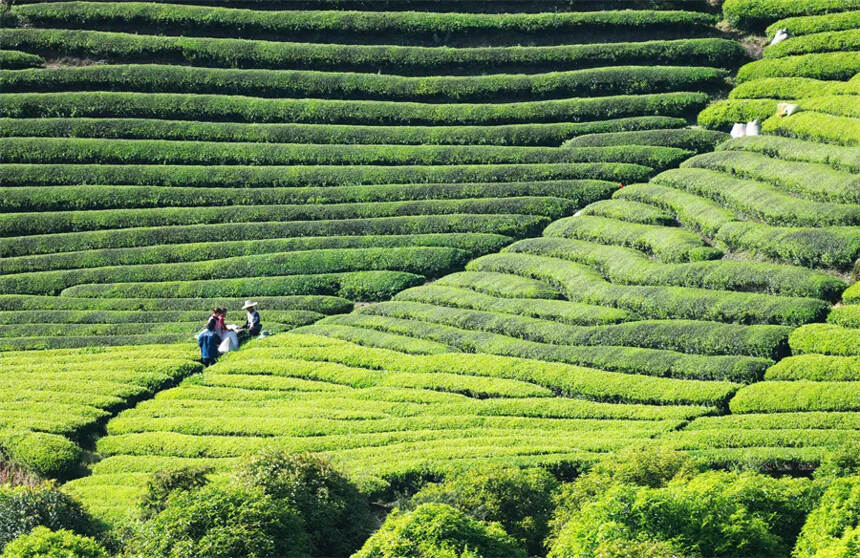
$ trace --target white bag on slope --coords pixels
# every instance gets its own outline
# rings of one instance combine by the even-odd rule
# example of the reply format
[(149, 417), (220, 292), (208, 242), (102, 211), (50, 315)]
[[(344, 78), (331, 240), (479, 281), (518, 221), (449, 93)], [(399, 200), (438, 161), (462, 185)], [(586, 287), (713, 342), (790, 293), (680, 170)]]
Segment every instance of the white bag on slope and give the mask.
[(789, 38), (791, 38), (791, 34), (784, 28), (779, 29), (770, 43), (770, 47), (780, 43)]
[(747, 123), (746, 126), (746, 136), (756, 136), (760, 135), (761, 128), (761, 124), (759, 120), (755, 120)]
[(737, 139), (746, 136), (746, 125), (742, 123), (735, 123), (730, 133), (731, 137)]

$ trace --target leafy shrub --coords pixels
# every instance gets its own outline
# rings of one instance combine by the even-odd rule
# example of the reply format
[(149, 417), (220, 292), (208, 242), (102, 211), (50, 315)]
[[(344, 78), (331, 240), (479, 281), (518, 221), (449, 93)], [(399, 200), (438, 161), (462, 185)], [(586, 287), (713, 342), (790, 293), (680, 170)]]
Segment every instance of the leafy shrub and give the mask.
[(853, 146), (860, 145), (860, 123), (857, 118), (837, 116), (814, 112), (801, 112), (786, 118), (774, 116), (765, 121), (762, 126), (763, 132), (798, 138), (811, 141), (830, 143), (846, 146)]
[(766, 30), (766, 35), (771, 39), (779, 29), (786, 28), (795, 36), (819, 33), (829, 31), (850, 30), (860, 26), (860, 10), (839, 12), (821, 15), (799, 16), (782, 19), (771, 24)]
[(769, 368), (764, 379), (773, 380), (797, 380), (801, 379), (819, 381), (845, 381), (860, 380), (860, 356), (834, 356), (815, 354), (802, 354), (783, 359)]
[(850, 558), (860, 547), (860, 531), (858, 531), (858, 520), (860, 520), (860, 477), (854, 476), (834, 480), (823, 495), (817, 507), (809, 514), (798, 539), (792, 555), (797, 558), (827, 557), (832, 558)]
[(832, 324), (850, 328), (860, 328), (860, 305), (844, 305), (846, 306), (835, 307), (828, 316), (827, 321)]
[[(792, 100), (825, 95), (855, 94), (860, 90), (860, 81), (828, 81), (804, 77), (771, 77), (769, 78), (753, 79), (737, 85), (729, 94), (729, 99), (769, 99)], [(751, 137), (766, 137), (764, 136), (747, 136)]]
[(426, 503), (409, 512), (395, 511), (391, 513), (381, 527), (353, 557), (358, 558), (394, 558), (404, 556), (419, 558), (492, 558), (496, 557), (525, 558), (525, 551), (497, 524), (485, 524), (445, 504)]
[(729, 403), (730, 410), (734, 413), (808, 411), (860, 411), (860, 384), (852, 381), (819, 381), (797, 380), (795, 381), (766, 381), (746, 386), (739, 390)]
[(860, 356), (860, 329), (847, 328), (831, 324), (809, 324), (792, 332), (789, 341), (792, 350), (797, 353), (818, 353), (832, 355), (850, 356), (855, 355)]
[(830, 12), (850, 9), (850, 5), (843, 0), (800, 0), (793, 2), (786, 2), (782, 0), (726, 0), (723, 5), (723, 14), (731, 25), (747, 30), (760, 31), (775, 20), (795, 16), (824, 14)]
[(562, 528), (588, 503), (598, 498), (615, 485), (630, 485), (657, 488), (665, 486), (668, 482), (677, 477), (688, 477), (695, 472), (695, 467), (691, 458), (685, 453), (674, 450), (664, 445), (650, 446), (634, 445), (619, 450), (595, 463), (588, 471), (573, 482), (565, 484), (555, 496), (555, 505), (551, 525), (554, 540)]
[(776, 113), (778, 101), (770, 99), (730, 99), (728, 100), (714, 102), (698, 114), (698, 124), (702, 127), (720, 131), (730, 130), (733, 124), (739, 122), (748, 122), (754, 120), (765, 120)]
[(50, 482), (42, 485), (16, 487), (0, 486), (0, 549), (18, 537), (27, 533), (40, 525), (52, 529), (66, 529), (79, 533), (89, 534), (91, 530), (89, 519), (78, 502), (59, 490)]
[(793, 40), (780, 43), (764, 50), (764, 58), (778, 58), (791, 55), (838, 51), (856, 51), (860, 46), (860, 41), (857, 37), (856, 29), (839, 31), (822, 32), (793, 38)]
[(690, 479), (678, 479), (661, 488), (638, 487), (620, 484), (609, 489), (594, 502), (586, 504), (562, 529), (549, 555), (554, 558), (588, 555), (601, 543), (609, 543), (614, 540), (629, 541), (669, 541), (684, 554), (699, 554), (709, 556), (783, 556), (788, 554), (806, 513), (810, 507), (810, 482), (806, 479), (776, 479), (749, 473), (707, 472)]
[(656, 206), (672, 214), (686, 227), (699, 232), (709, 237), (714, 237), (723, 225), (735, 219), (732, 213), (728, 211), (720, 205), (703, 197), (653, 183), (645, 184), (634, 184), (619, 190), (613, 195), (613, 199), (632, 200)]
[(286, 507), (296, 511), (303, 519), (309, 536), (312, 556), (346, 556), (358, 549), (370, 533), (375, 522), (371, 514), (368, 500), (349, 479), (335, 469), (325, 459), (308, 454), (304, 455), (288, 454), (281, 450), (272, 448), (263, 451), (246, 462), (239, 473), (240, 480), (248, 485), (261, 487), (274, 501), (274, 505)]
[(860, 254), (860, 238), (857, 227), (829, 227), (811, 228), (789, 227), (774, 227), (752, 222), (738, 222), (725, 223), (719, 230), (715, 240), (730, 247), (735, 251), (747, 250), (797, 265), (803, 265), (811, 267), (831, 267), (843, 269), (851, 266)]
[(860, 61), (855, 52), (830, 52), (789, 56), (778, 58), (768, 58), (752, 62), (744, 66), (738, 71), (737, 80), (741, 83), (752, 80), (773, 77), (804, 77), (825, 80), (848, 80), (860, 71)]
[(839, 478), (860, 475), (860, 442), (855, 440), (835, 448), (831, 448), (814, 473), (816, 480), (821, 479), (828, 481)]
[(0, 454), (34, 474), (45, 477), (60, 477), (70, 474), (78, 467), (83, 451), (77, 444), (60, 435), (40, 432), (5, 430), (0, 430)]
[(7, 70), (14, 70), (41, 66), (45, 62), (42, 57), (24, 52), (12, 50), (0, 50), (0, 68)]
[(127, 542), (126, 552), (131, 555), (157, 558), (181, 555), (191, 558), (225, 558), (239, 556), (270, 558), (305, 557), (309, 555), (309, 544), (302, 519), (294, 509), (279, 505), (261, 490), (229, 485), (225, 486), (208, 485), (191, 491), (176, 491), (169, 496), (163, 510), (140, 526), (137, 532)]
[[(827, 165), (841, 171), (852, 172), (860, 172), (860, 155), (853, 149), (838, 146), (768, 135), (749, 136), (721, 144), (718, 150), (749, 151), (780, 159), (785, 163), (790, 163), (796, 161)], [(839, 175), (845, 180), (851, 179), (843, 175)]]
[(205, 475), (210, 471), (203, 467), (186, 467), (182, 468), (157, 471), (148, 479), (144, 493), (140, 503), (141, 515), (144, 520), (151, 518), (165, 509), (170, 495), (176, 491), (190, 491), (204, 486), (208, 482)]
[(447, 504), (481, 521), (498, 523), (524, 546), (531, 556), (544, 552), (543, 541), (547, 534), (549, 518), (552, 510), (552, 496), (558, 484), (552, 475), (543, 469), (522, 469), (495, 467), (473, 469), (456, 472), (442, 482), (428, 484), (411, 498), (410, 507), (433, 502)]
[(7, 545), (3, 550), (2, 558), (108, 558), (108, 553), (96, 540), (76, 534), (71, 531), (63, 529), (53, 531), (45, 526), (35, 527), (29, 534), (22, 535)]

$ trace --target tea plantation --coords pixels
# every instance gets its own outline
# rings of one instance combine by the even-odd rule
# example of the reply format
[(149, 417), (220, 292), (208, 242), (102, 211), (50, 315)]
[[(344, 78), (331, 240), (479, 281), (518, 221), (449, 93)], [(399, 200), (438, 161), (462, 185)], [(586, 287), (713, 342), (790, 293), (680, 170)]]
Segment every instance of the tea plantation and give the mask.
[[(61, 490), (118, 533), (137, 521), (154, 473), (195, 469), (217, 486), (227, 486), (249, 456), (274, 450), (328, 459), (375, 502), (400, 502), (426, 484), (484, 467), (544, 469), (563, 482), (599, 470), (606, 457), (638, 447), (672, 452), (702, 469), (826, 478), (836, 455), (860, 448), (860, 128), (860, 4), (853, 0), (528, 0), (239, 0), (65, 1), (18, 0), (0, 18), (0, 454), (6, 469), (62, 482)], [(214, 306), (224, 306), (239, 324), (245, 299), (258, 301), (267, 338), (253, 340), (204, 368), (194, 339)], [(654, 549), (601, 554), (575, 549), (573, 519), (530, 553), (554, 556), (664, 556)], [(812, 552), (824, 544), (808, 522), (793, 556), (842, 556)], [(726, 553), (698, 545), (698, 556), (773, 555), (736, 546)], [(371, 549), (389, 522), (357, 556), (401, 556)], [(748, 123), (746, 137), (729, 137), (733, 124)]]

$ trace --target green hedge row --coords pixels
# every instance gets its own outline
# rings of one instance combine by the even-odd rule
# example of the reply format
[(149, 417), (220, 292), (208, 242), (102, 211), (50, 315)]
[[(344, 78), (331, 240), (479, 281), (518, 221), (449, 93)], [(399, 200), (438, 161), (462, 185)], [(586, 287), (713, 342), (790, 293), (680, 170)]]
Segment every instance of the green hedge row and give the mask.
[[(829, 96), (815, 97), (802, 100), (801, 107), (804, 110), (809, 110), (837, 116), (843, 116), (856, 118), (860, 118), (860, 96), (854, 95), (833, 95)], [(860, 51), (857, 55), (860, 62)]]
[(401, 202), (378, 202), (346, 204), (255, 206), (110, 210), (71, 212), (17, 213), (0, 214), (0, 236), (32, 235), (119, 228), (226, 223), (279, 221), (331, 220), (413, 215), (450, 214), (510, 214), (514, 213), (540, 215), (556, 218), (573, 212), (577, 207), (569, 200), (545, 197), (517, 197), (456, 200), (420, 200)]
[(770, 225), (781, 225), (817, 227), (833, 225), (860, 225), (860, 207), (833, 203), (817, 202), (800, 199), (781, 192), (766, 183), (736, 178), (725, 174), (705, 169), (687, 167), (664, 172), (652, 179), (657, 183), (680, 189), (706, 197), (725, 205), (730, 209), (746, 215), (760, 219)]
[(792, 350), (796, 353), (807, 353), (846, 356), (860, 356), (860, 329), (842, 327), (834, 324), (807, 324), (791, 333), (790, 342)]
[(793, 16), (817, 15), (837, 11), (849, 10), (851, 3), (844, 0), (800, 0), (789, 2), (782, 0), (726, 0), (723, 4), (723, 15), (731, 25), (747, 30), (760, 31), (776, 20)]
[(566, 198), (580, 206), (609, 195), (618, 185), (607, 181), (579, 180), (559, 181), (524, 181), (518, 182), (422, 184), (280, 188), (219, 188), (140, 186), (48, 186), (8, 188), (0, 191), (0, 212), (27, 212), (146, 208), (235, 206), (385, 202), (435, 199), (467, 199), (479, 196), (483, 198), (542, 197)]
[(506, 252), (481, 257), (467, 264), (467, 270), (509, 273), (545, 281), (558, 287), (570, 301), (627, 309), (645, 318), (662, 319), (695, 319), (748, 324), (789, 324), (808, 320), (808, 314), (820, 306), (820, 301), (809, 301), (758, 294), (679, 287), (653, 286), (631, 286), (612, 284), (591, 268), (569, 261), (526, 254)]
[(627, 183), (645, 180), (650, 176), (651, 168), (625, 163), (562, 163), (535, 165), (499, 165), (401, 166), (386, 167), (370, 165), (364, 166), (267, 166), (115, 165), (56, 165), (0, 164), (0, 181), (4, 186), (105, 185), (171, 186), (211, 188), (216, 187), (307, 187), (389, 184), (510, 182), (581, 179), (593, 179)]
[(551, 299), (550, 300), (498, 297), (463, 288), (441, 286), (437, 282), (432, 284), (403, 291), (394, 297), (395, 301), (417, 302), (455, 308), (478, 310), (522, 317), (550, 320), (566, 324), (587, 326), (612, 324), (636, 319), (635, 315), (625, 310)]
[(549, 221), (548, 217), (527, 215), (497, 214), (453, 214), (378, 218), (285, 222), (265, 222), (238, 224), (231, 223), (166, 227), (147, 227), (87, 232), (0, 238), (0, 254), (6, 257), (66, 252), (204, 242), (211, 242), (214, 237), (227, 241), (257, 240), (307, 236), (334, 236), (389, 235), (471, 232), (502, 234), (515, 237), (536, 236)]
[(830, 31), (850, 30), (860, 26), (860, 10), (830, 13), (824, 15), (804, 16), (791, 17), (780, 20), (772, 24), (766, 29), (766, 33), (769, 38), (773, 37), (779, 29), (786, 28), (795, 36), (812, 34)]
[(749, 59), (742, 47), (734, 41), (712, 38), (562, 45), (534, 47), (530, 46), (459, 48), (440, 47), (436, 48), (383, 45), (360, 45), (326, 44), (332, 40), (329, 36), (324, 43), (305, 43), (198, 37), (153, 35), (64, 29), (4, 28), (0, 30), (0, 46), (39, 53), (49, 56), (70, 56), (133, 63), (142, 61), (186, 64), (213, 67), (295, 69), (383, 73), (401, 75), (448, 75), (511, 72), (559, 71), (618, 65), (686, 65), (692, 60), (703, 66), (734, 69)]
[[(860, 304), (860, 282), (856, 282), (843, 292), (843, 301), (847, 304)], [(856, 261), (855, 263), (855, 277), (856, 275)]]
[(668, 226), (676, 223), (674, 217), (651, 205), (619, 198), (612, 198), (591, 203), (578, 212), (579, 215), (587, 215), (608, 218), (633, 223)]
[(312, 275), (297, 275), (277, 277), (254, 277), (239, 279), (223, 279), (219, 280), (130, 283), (79, 285), (65, 290), (61, 296), (95, 298), (204, 298), (301, 295), (335, 295), (351, 300), (366, 301), (387, 300), (403, 289), (426, 282), (423, 276), (397, 271), (360, 271), (353, 272)]
[(283, 166), (322, 165), (421, 165), (532, 164), (621, 162), (646, 166), (659, 170), (675, 167), (694, 152), (671, 147), (625, 146), (566, 148), (490, 146), (391, 146), (369, 145), (326, 145), (142, 140), (114, 140), (67, 138), (0, 138), (0, 159), (5, 163), (56, 164), (123, 164), (208, 165), (279, 165)]
[(673, 432), (663, 439), (677, 450), (712, 450), (718, 448), (780, 448), (833, 447), (850, 443), (856, 435), (852, 431), (815, 429), (778, 429), (748, 430), (730, 429), (705, 430)]
[(541, 343), (579, 346), (621, 346), (647, 348), (706, 355), (743, 355), (777, 359), (788, 353), (787, 339), (791, 328), (771, 325), (756, 325), (752, 326), (688, 320), (640, 321), (594, 326), (570, 325), (548, 320), (488, 311), (447, 307), (401, 300), (384, 302), (359, 309), (357, 313), (438, 324), (499, 334)]
[(585, 216), (568, 217), (555, 221), (544, 230), (544, 236), (583, 240), (611, 245), (615, 244), (636, 249), (655, 256), (665, 263), (698, 261), (716, 259), (722, 256), (722, 252), (710, 247), (697, 235), (680, 228), (624, 222), (613, 219), (583, 215)]
[[(518, 0), (496, 0), (489, 4), (481, 0), (153, 0), (153, 3), (196, 5), (204, 5), (265, 10), (302, 9), (326, 10), (331, 9), (344, 9), (368, 11), (401, 11), (450, 12), (505, 13), (513, 11), (532, 12), (555, 11), (573, 6), (570, 0), (535, 0), (524, 6), (520, 5)], [(716, 8), (706, 0), (613, 0), (614, 9), (687, 9), (695, 11), (714, 12)], [(605, 0), (574, 0), (576, 11), (600, 11), (605, 9)], [(56, 0), (19, 0), (19, 4), (52, 3)], [(139, 0), (93, 0), (98, 1), (123, 2)]]
[[(23, 350), (40, 352), (53, 349), (76, 348), (160, 344), (187, 343), (192, 340), (193, 336), (186, 333), (174, 334), (136, 334), (120, 336), (73, 336), (69, 335), (55, 336), (45, 336), (10, 338), (0, 338), (0, 350), (7, 351), (16, 351)], [(68, 394), (54, 395), (47, 396), (40, 393), (39, 400), (56, 400), (65, 401), (70, 400)], [(85, 393), (71, 399), (72, 400), (87, 401), (102, 394)]]
[(299, 11), (267, 11), (138, 3), (109, 4), (76, 2), (17, 6), (13, 13), (34, 27), (85, 28), (104, 30), (155, 31), (170, 35), (234, 37), (251, 36), (262, 39), (280, 40), (287, 36), (295, 41), (326, 42), (337, 36), (340, 42), (357, 43), (414, 44), (438, 44), (440, 35), (447, 46), (466, 46), (482, 43), (490, 37), (496, 43), (518, 44), (524, 42), (554, 43), (560, 38), (625, 37), (633, 33), (644, 38), (713, 35), (712, 28), (717, 18), (710, 14), (694, 12), (641, 10), (631, 11), (489, 14), (401, 12)]
[[(236, 298), (192, 298), (148, 299), (144, 298), (102, 299), (17, 295), (0, 295), (0, 311), (42, 311), (135, 312), (139, 317), (154, 311), (174, 312), (207, 311), (214, 307), (223, 307), (235, 312), (239, 310), (246, 299)], [(255, 297), (262, 311), (308, 310), (325, 314), (345, 313), (353, 309), (353, 303), (345, 299), (327, 296), (277, 296), (273, 297)]]
[(464, 251), (471, 257), (496, 252), (513, 240), (509, 237), (479, 233), (450, 233), (452, 234), (301, 237), (247, 241), (225, 241), (100, 250), (90, 250), (11, 258), (5, 258), (0, 261), (0, 274), (143, 264), (156, 264), (199, 261), (269, 253), (329, 249), (382, 248), (415, 247), (419, 246), (456, 248)]
[[(197, 329), (191, 328), (189, 332), (199, 331), (211, 312), (202, 309), (195, 311), (168, 311), (160, 310), (143, 312), (137, 311), (110, 311), (62, 310), (8, 311), (0, 312), (0, 323), (9, 325), (12, 331), (16, 327), (31, 324), (51, 326), (75, 324), (153, 324), (194, 323)], [(305, 325), (322, 318), (323, 314), (306, 310), (279, 311), (267, 309), (264, 313), (267, 325), (274, 324), (298, 324)], [(40, 335), (64, 335), (61, 329), (58, 333), (43, 333)], [(234, 307), (233, 315), (240, 316), (242, 311)], [(155, 326), (151, 333), (161, 333), (160, 326)], [(128, 331), (118, 333), (104, 333), (105, 335), (128, 334)], [(4, 333), (3, 336), (15, 336)], [(70, 328), (69, 333), (75, 333)], [(231, 319), (240, 319), (232, 316)]]
[[(738, 150), (724, 150), (695, 156), (687, 160), (681, 166), (685, 168), (701, 168), (768, 183), (783, 191), (794, 194), (801, 198), (817, 201), (847, 204), (860, 204), (860, 179), (857, 175), (837, 170), (828, 165), (810, 162), (798, 162), (779, 157), (779, 151), (762, 154)], [(860, 165), (860, 157), (855, 153), (853, 158), (856, 165)], [(752, 138), (769, 138), (766, 136), (755, 136)], [(743, 148), (743, 143), (737, 147)]]
[[(460, 349), (466, 352), (523, 358), (532, 368), (523, 371), (488, 368), (467, 368), (469, 374), (492, 375), (524, 380), (549, 388), (561, 395), (614, 402), (632, 402), (658, 404), (683, 404), (720, 405), (736, 386), (723, 380), (747, 382), (756, 381), (772, 361), (763, 358), (731, 355), (719, 356), (695, 355), (671, 351), (629, 347), (555, 345), (515, 338), (504, 335), (393, 317), (352, 313), (327, 318), (314, 325), (296, 330), (301, 333), (315, 333), (317, 327), (330, 324), (345, 325), (430, 340)], [(587, 389), (580, 385), (579, 371), (559, 367), (560, 363), (587, 366)], [(647, 396), (634, 385), (651, 385), (668, 381), (667, 390), (660, 395), (649, 389)], [(462, 354), (454, 353), (449, 356), (462, 358)], [(623, 391), (622, 384), (627, 384), (628, 391)], [(449, 355), (432, 355), (437, 359)]]
[[(562, 238), (543, 237), (523, 240), (509, 246), (502, 251), (547, 256), (572, 261), (590, 266), (614, 283), (641, 285), (666, 285), (748, 292), (760, 292), (775, 295), (798, 297), (814, 297), (829, 301), (838, 301), (847, 283), (826, 273), (816, 272), (805, 268), (750, 261), (721, 260), (674, 264), (664, 264), (653, 260), (641, 252), (628, 248), (598, 244)], [(817, 321), (829, 312), (829, 305), (822, 302), (797, 300), (798, 307), (805, 307), (805, 311), (795, 318)]]
[(712, 103), (698, 114), (698, 124), (703, 127), (711, 129), (730, 130), (733, 124), (739, 122), (748, 122), (754, 120), (762, 121), (776, 114), (778, 101), (773, 99), (731, 99)]
[(792, 100), (810, 97), (836, 95), (855, 95), (860, 94), (860, 80), (842, 81), (829, 81), (803, 77), (769, 77), (771, 78), (754, 79), (737, 85), (729, 94), (730, 99), (773, 99)]
[(830, 166), (839, 170), (856, 173), (860, 172), (860, 155), (856, 150), (842, 147), (775, 136), (761, 135), (759, 136), (749, 136), (721, 144), (717, 150), (739, 150), (755, 152), (787, 161), (795, 161), (819, 163)]
[(818, 228), (774, 227), (748, 222), (732, 222), (724, 225), (715, 239), (720, 243), (730, 247), (734, 251), (748, 251), (797, 265), (812, 267), (830, 267), (840, 269), (850, 268), (860, 255), (860, 227), (824, 227)]
[(382, 347), (408, 354), (440, 354), (452, 352), (456, 352), (457, 350), (442, 343), (393, 334), (356, 327), (333, 324), (322, 324), (318, 323), (309, 327), (314, 333), (371, 347)]
[(698, 231), (708, 237), (713, 238), (723, 225), (736, 219), (733, 214), (720, 205), (703, 197), (653, 183), (646, 184), (633, 184), (617, 191), (612, 198), (616, 200), (631, 200), (655, 206), (676, 216), (685, 227)]
[(9, 294), (55, 294), (75, 285), (102, 283), (158, 282), (296, 275), (309, 275), (367, 271), (401, 271), (435, 277), (462, 267), (468, 260), (468, 254), (460, 250), (442, 247), (401, 247), (389, 248), (327, 249), (244, 256), (195, 262), (158, 264), (146, 264), (0, 275), (0, 291)]
[(3, 428), (0, 432), (0, 453), (13, 463), (28, 471), (40, 476), (53, 478), (73, 475), (77, 470), (84, 451), (79, 446), (61, 435), (23, 430), (11, 430)]
[(821, 411), (860, 411), (860, 382), (816, 382), (800, 380), (798, 381), (768, 381), (744, 386), (728, 404), (732, 413)]
[(849, 305), (845, 306), (834, 307), (828, 317), (826, 322), (845, 327), (856, 328), (860, 328), (860, 305)]
[(839, 52), (823, 53), (788, 56), (781, 58), (769, 58), (752, 62), (739, 69), (737, 76), (738, 83), (758, 79), (773, 77), (805, 77), (824, 80), (848, 80), (860, 71), (860, 52)]
[(567, 138), (584, 134), (631, 131), (683, 127), (687, 122), (683, 119), (659, 116), (643, 116), (578, 123), (522, 124), (495, 126), (435, 126), (427, 127), (405, 126), (364, 126), (313, 124), (252, 124), (221, 122), (199, 122), (144, 119), (38, 118), (0, 118), (0, 137), (85, 137), (111, 139), (138, 139), (283, 143), (322, 144), (431, 145), (512, 145), (557, 147)]
[(801, 112), (787, 118), (771, 117), (763, 123), (762, 130), (767, 133), (793, 137), (814, 142), (822, 142), (854, 147), (860, 144), (860, 121), (856, 118), (836, 116), (812, 112)]
[(840, 51), (855, 51), (860, 50), (860, 41), (857, 37), (856, 29), (850, 30), (824, 32), (796, 37), (765, 49), (763, 55), (766, 59), (805, 54)]
[(27, 68), (38, 67), (44, 64), (44, 59), (36, 55), (14, 50), (4, 50), (0, 49), (0, 69), (7, 70), (18, 70)]
[(860, 428), (860, 417), (856, 413), (844, 412), (787, 412), (776, 414), (768, 413), (698, 417), (686, 426), (685, 430), (737, 429), (750, 430), (764, 430), (811, 429), (826, 430), (830, 429), (843, 430), (855, 430)]
[(237, 96), (159, 93), (92, 92), (66, 92), (62, 93), (12, 93), (0, 95), (0, 117), (59, 117), (146, 118), (176, 120), (284, 123), (391, 125), (493, 125), (522, 123), (573, 122), (648, 115), (683, 117), (694, 114), (703, 108), (708, 99), (708, 94), (687, 92), (597, 97), (496, 104), (442, 104), (387, 101), (367, 101), (253, 98)]
[(728, 71), (706, 67), (680, 66), (620, 66), (538, 74), (499, 74), (459, 77), (449, 76), (406, 77), (393, 75), (283, 70), (255, 70), (200, 68), (185, 66), (131, 64), (127, 65), (100, 65), (53, 69), (36, 69), (12, 72), (0, 72), (0, 88), (3, 92), (120, 91), (126, 92), (243, 95), (258, 97), (430, 102), (446, 102), (533, 101), (543, 99), (687, 91), (716, 91), (725, 86)]
[[(33, 337), (106, 337), (135, 335), (142, 331), (142, 324), (125, 322), (117, 323), (47, 323), (29, 323), (5, 324), (0, 335), (0, 344), (4, 338), (21, 339)], [(193, 342), (195, 335), (205, 328), (207, 315), (197, 315), (193, 321), (181, 322), (166, 322), (146, 323), (145, 330), (147, 335), (173, 335), (184, 336), (185, 342)], [(305, 311), (297, 311), (268, 316), (265, 325), (267, 330), (276, 333), (285, 331), (293, 328), (311, 324), (323, 318), (322, 314)], [(105, 380), (117, 381), (119, 378), (110, 375), (113, 373), (100, 372)]]
[(561, 294), (547, 283), (528, 278), (502, 273), (466, 271), (443, 276), (433, 284), (439, 286), (461, 288), (466, 289), (496, 297), (519, 299), (547, 299), (554, 300), (562, 298)]
[(835, 356), (815, 354), (806, 354), (785, 358), (769, 368), (764, 378), (768, 380), (800, 380), (823, 381), (860, 381), (860, 356)]
[(563, 147), (600, 147), (628, 145), (646, 145), (674, 147), (701, 153), (713, 151), (718, 144), (729, 138), (728, 134), (709, 130), (693, 129), (670, 129), (666, 130), (657, 129), (639, 131), (603, 133), (580, 135), (563, 143)]
[(635, 200), (652, 204), (675, 214), (685, 226), (701, 232), (729, 251), (749, 251), (780, 261), (808, 267), (830, 267), (843, 269), (851, 266), (860, 255), (860, 235), (857, 227), (824, 227), (816, 228), (774, 227), (758, 223), (737, 220), (729, 211), (711, 200), (673, 188), (651, 183), (628, 186), (616, 192), (614, 198)]

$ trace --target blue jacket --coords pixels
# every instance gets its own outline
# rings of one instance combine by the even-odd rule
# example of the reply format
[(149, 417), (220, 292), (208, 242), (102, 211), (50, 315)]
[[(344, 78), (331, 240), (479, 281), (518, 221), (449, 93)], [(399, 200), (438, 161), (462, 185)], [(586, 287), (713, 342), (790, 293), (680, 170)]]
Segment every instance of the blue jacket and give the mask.
[(213, 359), (219, 357), (218, 348), (221, 342), (221, 338), (215, 331), (205, 330), (198, 337), (198, 344), (201, 350), (201, 357), (204, 359)]

